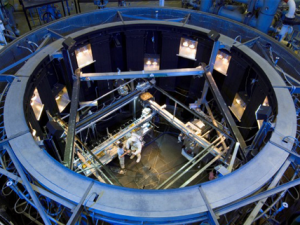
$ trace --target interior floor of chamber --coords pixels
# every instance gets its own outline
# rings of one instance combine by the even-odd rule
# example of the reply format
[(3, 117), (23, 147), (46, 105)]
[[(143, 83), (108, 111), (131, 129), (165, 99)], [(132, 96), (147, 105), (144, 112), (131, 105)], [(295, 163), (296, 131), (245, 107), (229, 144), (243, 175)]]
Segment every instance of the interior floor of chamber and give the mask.
[[(118, 157), (108, 165), (114, 173), (119, 181), (124, 187), (140, 189), (154, 189), (171, 176), (185, 164), (189, 161), (181, 154), (182, 143), (178, 143), (177, 138), (169, 134), (164, 134), (155, 140), (152, 139), (148, 140), (142, 150), (142, 157), (140, 162), (136, 164), (136, 157), (131, 160), (129, 156), (125, 156), (125, 164), (126, 174), (119, 174), (115, 172), (119, 169), (119, 162)], [(199, 170), (199, 162), (169, 188), (177, 188), (181, 185)], [(206, 170), (189, 185), (191, 185), (208, 181), (208, 173)]]

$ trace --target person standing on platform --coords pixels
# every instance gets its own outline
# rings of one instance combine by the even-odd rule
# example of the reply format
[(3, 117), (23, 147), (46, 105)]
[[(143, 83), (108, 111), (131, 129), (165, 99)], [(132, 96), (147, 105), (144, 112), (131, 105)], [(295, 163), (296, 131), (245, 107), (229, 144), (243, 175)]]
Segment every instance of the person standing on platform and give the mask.
[(126, 149), (131, 150), (131, 155), (130, 159), (133, 159), (136, 155), (137, 159), (136, 162), (139, 163), (141, 159), (141, 156), (142, 144), (138, 137), (138, 135), (134, 134), (132, 134), (130, 138), (127, 140), (126, 145)]
[(119, 161), (121, 169), (119, 173), (122, 174), (126, 173), (125, 172), (125, 157), (124, 159), (125, 154), (123, 146), (124, 146), (123, 143), (119, 143), (118, 145), (118, 149), (117, 149)]

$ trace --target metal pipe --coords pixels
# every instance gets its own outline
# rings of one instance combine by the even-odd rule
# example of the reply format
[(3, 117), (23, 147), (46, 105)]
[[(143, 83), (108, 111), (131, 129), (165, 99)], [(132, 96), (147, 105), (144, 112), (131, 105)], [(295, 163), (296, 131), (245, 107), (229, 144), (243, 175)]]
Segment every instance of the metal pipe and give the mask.
[(183, 184), (178, 188), (181, 188), (186, 186), (191, 182), (197, 177), (205, 170), (216, 161), (229, 149), (225, 150), (221, 153), (218, 155), (212, 160), (207, 164), (200, 170), (196, 173)]
[(213, 3), (213, 1), (211, 0), (202, 0), (201, 2), (200, 9), (201, 11), (208, 12), (211, 7), (212, 7)]
[(296, 4), (294, 0), (288, 0), (288, 3), (287, 1), (289, 8), (287, 15), (286, 13), (285, 16), (286, 17), (291, 19), (295, 18)]
[(241, 13), (227, 9), (225, 7), (221, 7), (218, 13), (218, 15), (219, 15), (242, 23), (244, 21), (245, 15), (242, 15)]
[(264, 0), (262, 7), (260, 9), (259, 15), (257, 20), (256, 27), (259, 30), (265, 33), (267, 33), (272, 23), (274, 17), (276, 13), (281, 0)]
[[(245, 16), (247, 15), (242, 14), (237, 10), (232, 10), (229, 8), (224, 6), (223, 8), (222, 6), (218, 12), (218, 15), (234, 20), (239, 22), (242, 23), (245, 21)], [(251, 17), (253, 18), (248, 22), (248, 26), (249, 25), (253, 27), (255, 27), (257, 26), (257, 22), (255, 17)]]
[(258, 8), (262, 7), (262, 6), (264, 2), (264, 0), (234, 0), (232, 1), (237, 2), (249, 5), (253, 3), (253, 2), (255, 3), (255, 7)]
[[(212, 142), (212, 144), (207, 147), (197, 154), (194, 158), (194, 159), (188, 162), (178, 170), (170, 177), (155, 189), (158, 189), (162, 187), (174, 177), (184, 169), (191, 164), (192, 164), (193, 167), (197, 162), (194, 162), (194, 160), (202, 155), (202, 153), (206, 153), (205, 154), (203, 157), (207, 155), (211, 151), (208, 151), (214, 144), (216, 142), (221, 138), (219, 136), (217, 139)], [(202, 159), (201, 157), (200, 159)], [(205, 152), (206, 151), (208, 152)]]

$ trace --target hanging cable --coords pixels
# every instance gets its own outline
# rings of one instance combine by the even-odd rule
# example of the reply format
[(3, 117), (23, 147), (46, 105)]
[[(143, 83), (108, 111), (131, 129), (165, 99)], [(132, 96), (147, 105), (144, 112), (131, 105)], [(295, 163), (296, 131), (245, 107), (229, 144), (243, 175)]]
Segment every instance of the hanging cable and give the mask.
[(19, 48), (25, 49), (31, 52), (32, 54), (33, 52), (30, 48), (18, 45), (16, 46)]

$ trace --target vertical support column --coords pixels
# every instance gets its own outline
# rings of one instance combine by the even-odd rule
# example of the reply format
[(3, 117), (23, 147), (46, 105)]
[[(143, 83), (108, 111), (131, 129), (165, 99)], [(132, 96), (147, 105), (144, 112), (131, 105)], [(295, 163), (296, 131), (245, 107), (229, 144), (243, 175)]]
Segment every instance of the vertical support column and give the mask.
[(72, 94), (72, 88), (73, 84), (72, 80), (73, 74), (73, 69), (71, 64), (70, 66), (69, 54), (67, 50), (66, 49), (62, 49), (63, 60), (60, 60), (64, 82), (65, 82), (69, 97), (71, 98)]
[[(214, 31), (210, 31), (208, 34), (208, 36), (212, 41), (213, 39), (214, 43), (210, 58), (208, 66), (208, 71), (212, 74), (214, 67), (214, 66), (218, 52), (220, 47), (220, 43), (218, 40), (220, 36), (220, 34)], [(208, 91), (209, 85), (207, 81), (205, 81), (200, 102), (200, 107), (206, 100), (207, 93)]]
[[(133, 102), (133, 119), (136, 120), (136, 103), (137, 99), (134, 99)], [(130, 83), (131, 87), (132, 92), (135, 88), (134, 85), (134, 81), (133, 81)]]
[(66, 144), (64, 155), (64, 159), (63, 159), (66, 166), (73, 170), (74, 151), (75, 149), (75, 138), (76, 118), (77, 112), (79, 99), (80, 81), (80, 70), (77, 70), (74, 79), (73, 84), (72, 95), (70, 112), (67, 135)]
[(67, 78), (70, 79), (69, 82), (73, 81), (73, 86), (72, 91), (69, 95), (71, 96), (71, 100), (70, 113), (68, 125), (66, 144), (64, 155), (64, 159), (63, 160), (67, 167), (73, 170), (73, 164), (75, 145), (75, 139), (76, 119), (79, 99), (80, 83), (80, 74), (81, 72), (79, 68), (75, 71), (74, 71), (70, 56), (69, 50), (74, 46), (76, 42), (71, 38), (69, 37), (62, 43), (63, 47), (63, 54), (64, 60), (66, 67), (68, 70)]

